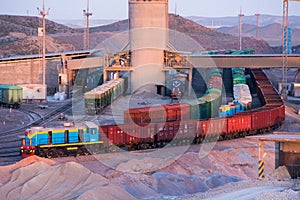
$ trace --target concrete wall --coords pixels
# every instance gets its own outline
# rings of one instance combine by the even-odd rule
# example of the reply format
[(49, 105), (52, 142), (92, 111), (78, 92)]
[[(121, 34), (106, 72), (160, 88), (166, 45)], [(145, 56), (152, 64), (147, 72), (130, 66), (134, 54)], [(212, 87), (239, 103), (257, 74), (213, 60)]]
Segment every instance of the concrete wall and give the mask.
[[(9, 84), (13, 85), (26, 84), (42, 84), (42, 76), (41, 61), (36, 59), (15, 61), (0, 62), (0, 84)], [(48, 95), (54, 94), (55, 90), (58, 90), (58, 75), (57, 66), (60, 62), (60, 59), (53, 59), (51, 60), (47, 60), (46, 74), (46, 78), (47, 90)]]

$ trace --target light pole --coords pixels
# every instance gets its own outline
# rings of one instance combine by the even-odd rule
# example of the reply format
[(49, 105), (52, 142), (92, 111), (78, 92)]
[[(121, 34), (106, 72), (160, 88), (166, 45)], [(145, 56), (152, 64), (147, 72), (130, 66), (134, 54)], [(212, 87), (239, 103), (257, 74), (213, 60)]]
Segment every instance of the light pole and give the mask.
[(241, 51), (242, 49), (242, 16), (243, 18), (244, 14), (242, 14), (242, 9), (240, 9), (240, 14), (238, 15), (239, 17), (239, 47)]
[(93, 14), (89, 12), (89, 0), (87, 0), (87, 10), (83, 10), (83, 11), (85, 18), (85, 23), (86, 27), (85, 25), (84, 36), (84, 47), (85, 51), (87, 49), (89, 49), (89, 45), (90, 41), (89, 36), (89, 17)]
[[(39, 29), (39, 36), (42, 36), (42, 71), (43, 75), (42, 82), (45, 87), (45, 90), (46, 90), (46, 59), (45, 55), (46, 53), (46, 32), (45, 17), (49, 12), (49, 8), (47, 12), (45, 11), (45, 7), (44, 0), (43, 0), (42, 9), (41, 11), (38, 7), (39, 14), (42, 18), (42, 29)], [(45, 98), (46, 100), (47, 93), (46, 91), (45, 91)]]
[(259, 18), (260, 14), (258, 13), (255, 14), (256, 18), (256, 39), (258, 39), (258, 35), (259, 23)]

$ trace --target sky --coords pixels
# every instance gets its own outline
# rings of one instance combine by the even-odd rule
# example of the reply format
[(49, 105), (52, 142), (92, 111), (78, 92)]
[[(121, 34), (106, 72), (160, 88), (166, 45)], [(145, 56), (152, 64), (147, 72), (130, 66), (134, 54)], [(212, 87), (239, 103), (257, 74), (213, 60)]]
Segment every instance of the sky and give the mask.
[[(182, 16), (195, 16), (212, 17), (233, 16), (237, 16), (241, 7), (244, 15), (253, 15), (257, 12), (261, 14), (268, 14), (282, 16), (282, 5), (283, 0), (206, 0), (208, 1), (200, 0), (169, 0), (169, 12), (175, 13), (175, 7), (177, 8), (176, 13)], [(45, 0), (45, 6), (46, 10), (50, 7), (48, 19), (83, 19), (83, 9), (86, 9), (87, 0)], [(128, 18), (128, 0), (89, 0), (90, 4), (90, 10), (93, 14), (92, 19), (124, 19)], [(37, 7), (42, 7), (42, 0), (0, 0), (1, 4), (0, 9), (0, 14), (22, 15), (37, 16), (38, 14)], [(289, 1), (289, 16), (295, 15), (300, 16), (300, 2)]]

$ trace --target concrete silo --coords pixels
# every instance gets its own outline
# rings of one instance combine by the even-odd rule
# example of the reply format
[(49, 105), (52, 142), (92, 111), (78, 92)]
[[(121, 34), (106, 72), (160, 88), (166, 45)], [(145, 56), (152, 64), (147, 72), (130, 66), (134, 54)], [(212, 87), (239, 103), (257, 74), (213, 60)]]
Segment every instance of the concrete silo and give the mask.
[(131, 74), (131, 92), (133, 92), (139, 88), (147, 85), (155, 91), (155, 84), (165, 84), (165, 74), (163, 70), (164, 60), (164, 50), (166, 49), (168, 41), (168, 0), (129, 0), (129, 21), (130, 39), (131, 61), (133, 69), (134, 69)]

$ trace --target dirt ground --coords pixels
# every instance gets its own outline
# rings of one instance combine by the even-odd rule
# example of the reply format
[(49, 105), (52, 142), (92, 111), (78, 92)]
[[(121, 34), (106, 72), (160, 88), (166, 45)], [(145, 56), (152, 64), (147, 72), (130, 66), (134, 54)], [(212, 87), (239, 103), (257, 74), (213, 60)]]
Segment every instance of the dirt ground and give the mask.
[[(266, 143), (265, 149), (267, 154), (265, 162), (265, 171), (267, 178), (263, 180), (258, 180), (257, 176), (258, 146), (258, 140), (254, 138), (243, 138), (234, 140), (181, 147), (169, 147), (157, 150), (150, 150), (142, 152), (122, 152), (97, 155), (89, 157), (68, 157), (51, 160), (32, 157), (23, 160), (14, 165), (0, 167), (0, 192), (7, 199), (17, 199), (24, 196), (32, 199), (56, 197), (62, 199), (99, 199), (99, 196), (104, 196), (108, 199), (235, 199), (265, 199), (300, 199), (299, 192), (300, 184), (299, 180), (291, 180), (283, 170), (274, 174), (274, 143)], [(294, 113), (294, 109), (288, 107), (286, 112), (287, 120), (279, 131), (296, 130), (300, 118)], [(296, 126), (294, 130), (291, 124)], [(25, 188), (31, 188), (30, 192)]]

